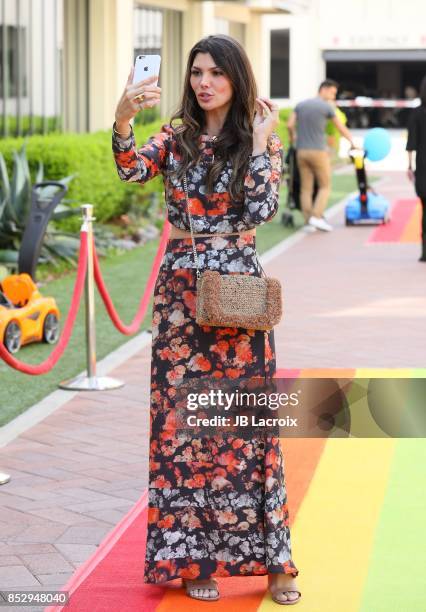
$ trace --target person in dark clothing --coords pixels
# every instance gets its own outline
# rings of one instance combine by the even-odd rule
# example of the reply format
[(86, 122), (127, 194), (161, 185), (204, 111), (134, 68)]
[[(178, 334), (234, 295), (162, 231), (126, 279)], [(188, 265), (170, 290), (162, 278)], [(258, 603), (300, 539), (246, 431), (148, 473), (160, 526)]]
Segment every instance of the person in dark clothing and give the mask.
[[(420, 93), (421, 105), (413, 110), (408, 125), (408, 136), (406, 148), (408, 155), (408, 176), (410, 180), (414, 182), (416, 193), (421, 200), (422, 208), (422, 249), (419, 261), (426, 262), (426, 75), (422, 81), (420, 87)], [(416, 158), (415, 170), (413, 170), (413, 151), (416, 151)]]

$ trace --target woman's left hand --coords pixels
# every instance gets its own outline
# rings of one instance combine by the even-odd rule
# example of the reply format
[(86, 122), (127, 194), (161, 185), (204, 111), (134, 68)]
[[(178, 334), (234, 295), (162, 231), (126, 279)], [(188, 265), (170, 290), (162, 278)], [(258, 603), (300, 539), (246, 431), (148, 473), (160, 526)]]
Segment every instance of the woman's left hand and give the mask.
[(279, 124), (279, 107), (266, 97), (256, 97), (256, 105), (257, 109), (253, 123), (253, 149), (256, 150), (261, 149), (265, 150), (269, 136)]

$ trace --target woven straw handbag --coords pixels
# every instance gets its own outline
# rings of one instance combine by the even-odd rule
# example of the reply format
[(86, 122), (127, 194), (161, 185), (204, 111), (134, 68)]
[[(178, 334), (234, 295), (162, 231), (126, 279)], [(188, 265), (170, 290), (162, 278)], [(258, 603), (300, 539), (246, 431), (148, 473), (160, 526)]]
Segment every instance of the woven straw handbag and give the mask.
[(278, 279), (267, 277), (262, 267), (263, 277), (241, 274), (221, 274), (216, 271), (210, 270), (200, 271), (198, 256), (195, 245), (192, 218), (189, 207), (189, 201), (186, 174), (183, 179), (186, 202), (191, 234), (193, 252), (196, 269), (197, 279), (196, 288), (197, 292), (196, 301), (196, 322), (200, 325), (227, 327), (238, 327), (259, 330), (269, 330), (281, 320), (282, 314), (282, 297), (281, 284)]

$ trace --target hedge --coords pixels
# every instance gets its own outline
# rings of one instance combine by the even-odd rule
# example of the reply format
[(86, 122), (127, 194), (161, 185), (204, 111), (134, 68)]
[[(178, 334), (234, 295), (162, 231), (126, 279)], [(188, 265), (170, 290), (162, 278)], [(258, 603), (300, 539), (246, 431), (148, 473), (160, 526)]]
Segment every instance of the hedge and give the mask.
[[(136, 202), (140, 205), (148, 205), (147, 196), (153, 192), (163, 193), (164, 188), (162, 178), (158, 177), (136, 190), (134, 184), (120, 181), (117, 174), (111, 150), (111, 133), (109, 130), (83, 134), (78, 133), (52, 133), (45, 135), (36, 135), (29, 137), (7, 138), (0, 141), (0, 150), (3, 154), (10, 174), (13, 166), (12, 150), (17, 150), (26, 142), (28, 159), (33, 180), (40, 159), (43, 163), (45, 180), (54, 180), (73, 174), (78, 174), (71, 183), (67, 197), (81, 203), (90, 203), (94, 205), (95, 216), (100, 222), (104, 222), (128, 210), (131, 202)], [(146, 142), (150, 136), (158, 132), (167, 120), (160, 119), (151, 123), (143, 125), (135, 125), (135, 137), (138, 144)], [(291, 109), (281, 109), (280, 114), (281, 121), (277, 131), (286, 147), (287, 138), (286, 121)], [(62, 228), (76, 231), (80, 224), (80, 220), (71, 218), (60, 222)]]
[[(4, 155), (10, 176), (13, 165), (12, 151), (18, 149), (26, 142), (28, 160), (33, 180), (38, 166), (38, 160), (42, 161), (44, 166), (45, 180), (54, 180), (73, 174), (78, 174), (71, 183), (67, 197), (81, 203), (93, 203), (97, 220), (104, 222), (128, 209), (130, 201), (135, 199), (143, 205), (146, 196), (154, 191), (162, 193), (164, 189), (161, 177), (156, 178), (137, 190), (134, 184), (122, 182), (118, 177), (111, 149), (111, 131), (100, 131), (93, 133), (82, 134), (70, 133), (53, 133), (42, 136), (38, 135), (27, 138), (8, 138), (0, 141), (0, 150)], [(162, 120), (147, 125), (135, 127), (135, 136), (138, 143), (146, 142), (151, 135), (161, 130)], [(81, 222), (76, 219), (61, 220), (61, 227), (76, 231)]]

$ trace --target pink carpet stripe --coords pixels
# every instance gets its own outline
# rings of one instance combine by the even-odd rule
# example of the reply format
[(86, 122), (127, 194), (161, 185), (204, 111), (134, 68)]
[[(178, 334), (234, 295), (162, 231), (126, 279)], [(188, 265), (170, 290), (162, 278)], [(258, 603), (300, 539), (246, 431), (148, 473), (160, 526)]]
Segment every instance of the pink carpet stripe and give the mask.
[[(139, 499), (136, 503), (123, 518), (107, 535), (102, 541), (97, 549), (74, 573), (69, 580), (61, 589), (63, 591), (68, 591), (70, 597), (108, 554), (128, 528), (147, 508), (148, 502), (148, 490), (145, 490)], [(59, 612), (64, 610), (64, 606), (51, 606), (45, 609), (45, 612)], [(155, 610), (157, 604), (151, 610)], [(65, 610), (69, 607), (65, 605)]]
[(295, 378), (299, 377), (301, 370), (299, 369), (292, 369), (280, 368), (276, 370), (275, 378)]
[(391, 221), (386, 224), (377, 226), (372, 232), (366, 243), (379, 242), (399, 242), (403, 234), (405, 228), (416, 208), (417, 200), (415, 199), (402, 199), (395, 202), (391, 210)]

